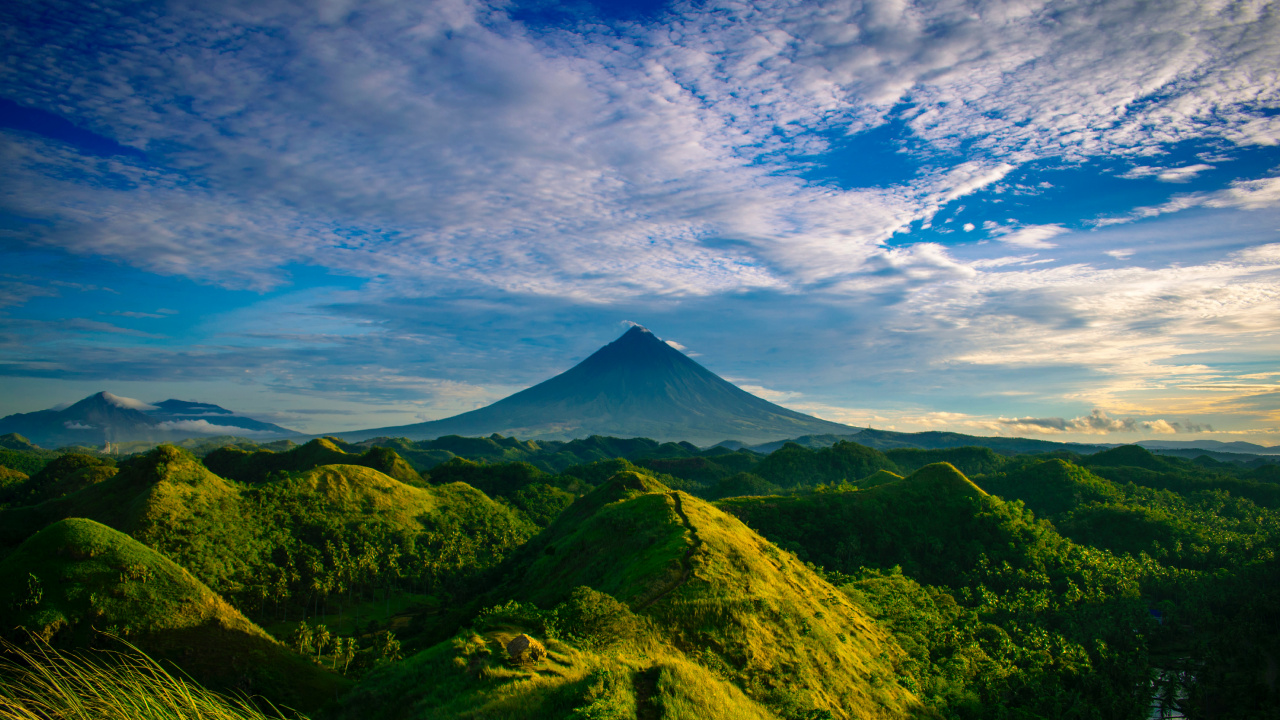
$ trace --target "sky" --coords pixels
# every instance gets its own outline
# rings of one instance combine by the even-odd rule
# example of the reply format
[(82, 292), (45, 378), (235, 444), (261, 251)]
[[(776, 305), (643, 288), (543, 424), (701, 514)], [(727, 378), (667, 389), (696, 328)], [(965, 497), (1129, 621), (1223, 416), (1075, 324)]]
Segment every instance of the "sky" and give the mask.
[(352, 430), (441, 418), (484, 405), (563, 371), (638, 322), (725, 378), (782, 405), (851, 425), (1102, 442), (1199, 439), (1280, 443), (1280, 1), (908, 2), (893, 0), (638, 2), (260, 0), (68, 2), (0, 3), (0, 415), (44, 409), (102, 390), (150, 401), (172, 397), (209, 402), (306, 432)]

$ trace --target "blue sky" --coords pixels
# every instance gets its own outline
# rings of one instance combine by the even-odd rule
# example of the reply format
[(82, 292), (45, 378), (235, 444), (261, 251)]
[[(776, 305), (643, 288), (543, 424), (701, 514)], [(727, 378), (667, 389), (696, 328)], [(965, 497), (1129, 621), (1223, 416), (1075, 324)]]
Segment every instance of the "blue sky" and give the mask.
[(549, 3), (290, 1), (48, 2), (0, 6), (0, 164), (0, 414), (38, 410), (103, 389), (146, 400), (174, 397), (212, 402), (308, 432), (346, 430), (440, 418), (488, 403), (563, 370), (638, 321), (728, 379), (784, 405), (850, 424), (1082, 440), (1221, 439), (1280, 444), (1280, 6), (1265, 2), (845, 2)]

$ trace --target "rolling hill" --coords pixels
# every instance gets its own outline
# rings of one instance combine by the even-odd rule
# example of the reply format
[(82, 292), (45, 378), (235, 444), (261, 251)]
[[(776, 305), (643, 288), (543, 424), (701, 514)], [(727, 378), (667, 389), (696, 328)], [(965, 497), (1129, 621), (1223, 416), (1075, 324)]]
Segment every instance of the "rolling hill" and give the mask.
[[(872, 718), (914, 718), (923, 709), (915, 696), (893, 678), (902, 650), (857, 605), (789, 553), (781, 551), (740, 522), (705, 501), (668, 488), (647, 475), (624, 470), (575, 502), (552, 525), (525, 545), (502, 567), (503, 581), (488, 594), (486, 602), (497, 602), (473, 627), (403, 663), (372, 675), (345, 703), (349, 717), (376, 718), (525, 717)], [(500, 648), (526, 632), (546, 640), (547, 657), (512, 669)]]
[(107, 641), (96, 630), (121, 636), (158, 659), (178, 661), (183, 670), (212, 688), (260, 693), (276, 703), (309, 710), (320, 708), (351, 683), (288, 650), (179, 565), (133, 538), (91, 520), (74, 518), (55, 522), (27, 540), (0, 563), (0, 587), (6, 588), (0, 610), (0, 625), (6, 633), (20, 627), (62, 647), (80, 647)]

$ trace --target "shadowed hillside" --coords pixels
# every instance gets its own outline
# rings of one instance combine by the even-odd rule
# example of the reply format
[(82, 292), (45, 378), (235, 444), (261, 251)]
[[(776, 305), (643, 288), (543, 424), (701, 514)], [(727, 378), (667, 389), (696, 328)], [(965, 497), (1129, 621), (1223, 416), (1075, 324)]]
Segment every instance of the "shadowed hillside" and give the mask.
[[(908, 645), (911, 674), (935, 707), (973, 717), (987, 716), (977, 709), (1005, 705), (1035, 715), (1060, 716), (1103, 706), (1123, 718), (1146, 706), (1140, 685), (1147, 672), (1140, 639), (1131, 630), (1150, 622), (1138, 597), (1138, 564), (1072, 543), (1016, 505), (991, 496), (948, 463), (927, 465), (905, 478), (884, 482), (864, 490), (779, 497), (731, 498), (718, 504), (766, 537), (827, 569), (844, 582), (856, 581), (845, 590), (866, 601), (877, 617)], [(1054, 648), (1048, 655), (1036, 656), (1037, 648)], [(1068, 705), (1054, 697), (1074, 697)]]
[(90, 520), (70, 519), (54, 523), (26, 541), (0, 563), (0, 587), (6, 588), (0, 610), (0, 624), (6, 634), (21, 642), (24, 629), (60, 647), (73, 647), (105, 642), (97, 630), (122, 636), (154, 657), (175, 661), (189, 674), (213, 688), (261, 694), (278, 703), (313, 711), (328, 702), (351, 684), (286, 649), (177, 564), (126, 535)]

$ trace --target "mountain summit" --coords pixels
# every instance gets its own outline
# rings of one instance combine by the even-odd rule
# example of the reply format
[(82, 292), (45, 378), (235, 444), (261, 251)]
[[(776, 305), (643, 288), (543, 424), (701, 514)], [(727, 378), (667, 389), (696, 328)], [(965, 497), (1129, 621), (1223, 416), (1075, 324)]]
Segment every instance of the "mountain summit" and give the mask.
[(388, 435), (418, 440), (450, 435), (485, 435), (496, 433), (524, 438), (565, 439), (602, 435), (709, 444), (728, 439), (757, 442), (821, 433), (848, 434), (858, 430), (784, 408), (753, 395), (719, 377), (640, 326), (635, 326), (570, 370), (488, 406), (442, 420), (338, 434), (353, 440)]
[(138, 441), (171, 442), (185, 438), (230, 435), (259, 438), (298, 435), (294, 430), (240, 415), (217, 405), (171, 399), (152, 404), (102, 391), (72, 404), (35, 412), (15, 414), (0, 418), (0, 434), (17, 433), (44, 447), (75, 445), (93, 446), (104, 443)]

